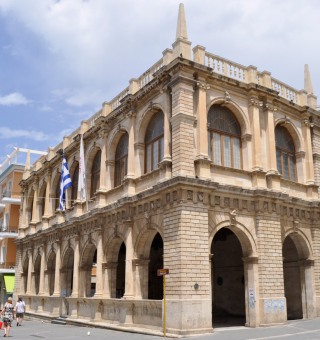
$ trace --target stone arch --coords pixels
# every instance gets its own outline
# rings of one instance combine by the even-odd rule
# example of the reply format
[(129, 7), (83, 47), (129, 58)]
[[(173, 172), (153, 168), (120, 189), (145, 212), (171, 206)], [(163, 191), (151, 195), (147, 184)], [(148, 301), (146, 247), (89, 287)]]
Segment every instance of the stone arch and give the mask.
[(60, 173), (56, 172), (54, 176), (53, 175), (51, 190), (51, 196), (52, 212), (55, 212), (59, 207), (59, 199), (60, 181)]
[(81, 296), (90, 297), (94, 296), (96, 289), (96, 276), (97, 254), (97, 248), (95, 243), (90, 238), (84, 245), (82, 251), (80, 263), (80, 279), (79, 281), (81, 286), (80, 291), (82, 292)]
[(48, 290), (50, 296), (53, 295), (54, 291), (55, 276), (56, 258), (56, 253), (53, 248), (51, 250), (48, 254), (46, 264), (47, 262), (47, 275), (46, 275)]
[(27, 203), (26, 210), (27, 218), (26, 225), (27, 225), (32, 221), (33, 215), (33, 206), (34, 194), (34, 190), (35, 189), (31, 188), (27, 191)]
[(38, 253), (37, 253), (35, 257), (34, 264), (34, 284), (35, 294), (37, 295), (39, 294), (40, 284), (40, 280), (41, 262), (41, 256), (45, 256)]
[(230, 229), (238, 238), (240, 242), (242, 249), (244, 258), (245, 257), (256, 257), (258, 253), (257, 252), (257, 246), (255, 241), (252, 235), (248, 229), (242, 224), (237, 221), (234, 225), (231, 225), (230, 220), (224, 220), (226, 221), (222, 221), (216, 225), (214, 227), (211, 232), (209, 236), (209, 249), (210, 249), (213, 239), (215, 235), (220, 229), (225, 228)]
[(28, 274), (29, 268), (29, 259), (28, 255), (26, 255), (22, 262), (22, 278), (23, 276), (21, 291), (24, 293), (28, 292), (27, 291)]
[(46, 194), (46, 183), (47, 182), (43, 181), (40, 186), (38, 200), (38, 208), (37, 206), (38, 211), (38, 215), (40, 219), (41, 220), (45, 212)]
[(279, 125), (283, 126), (287, 129), (293, 140), (295, 148), (295, 152), (298, 153), (296, 152), (304, 151), (303, 148), (303, 144), (302, 137), (300, 133), (295, 125), (289, 118), (285, 117), (284, 118), (280, 118), (275, 121), (275, 124), (274, 129)]
[(98, 152), (102, 152), (102, 150), (98, 143), (93, 143), (89, 149), (85, 158), (86, 158), (86, 178), (87, 192), (90, 196), (91, 191), (92, 179), (92, 171), (93, 163)]
[(64, 249), (62, 253), (61, 272), (61, 295), (66, 297), (71, 296), (73, 289), (73, 282), (74, 260), (74, 250), (71, 245), (72, 244), (68, 244), (66, 248)]
[(134, 247), (134, 254), (136, 258), (147, 258), (149, 255), (151, 245), (154, 238), (157, 233), (159, 233), (163, 240), (163, 235), (162, 231), (157, 224), (151, 223), (153, 224), (147, 224), (140, 230), (139, 234), (136, 239)]
[(108, 146), (109, 153), (108, 154), (108, 160), (110, 160), (114, 161), (115, 159), (115, 155), (117, 147), (118, 144), (122, 136), (126, 133), (129, 135), (129, 131), (126, 127), (122, 127), (117, 130), (113, 132), (114, 133), (110, 136), (110, 140)]
[(152, 108), (153, 109), (148, 108), (143, 112), (141, 116), (137, 125), (137, 143), (144, 143), (145, 136), (147, 128), (154, 115), (160, 111), (164, 114), (164, 110), (162, 106), (159, 104), (154, 104)]
[(208, 106), (206, 114), (208, 115), (209, 111), (213, 105), (222, 105), (230, 110), (234, 115), (238, 121), (241, 129), (241, 136), (248, 135), (246, 134), (251, 134), (250, 131), (250, 122), (248, 117), (239, 105), (235, 102), (231, 100), (226, 102), (226, 101), (225, 97), (218, 97), (214, 99), (213, 99)]
[(311, 244), (308, 238), (302, 230), (298, 230), (294, 228), (289, 228), (285, 233), (283, 236), (282, 242), (283, 244), (285, 240), (289, 235), (296, 246), (299, 258), (301, 260), (313, 259), (313, 253), (312, 249)]

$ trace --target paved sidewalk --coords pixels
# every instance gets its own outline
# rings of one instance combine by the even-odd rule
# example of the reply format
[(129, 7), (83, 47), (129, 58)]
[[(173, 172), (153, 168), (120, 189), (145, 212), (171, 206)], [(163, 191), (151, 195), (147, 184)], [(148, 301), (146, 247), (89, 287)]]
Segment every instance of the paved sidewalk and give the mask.
[[(23, 326), (19, 327), (14, 324), (11, 330), (9, 338), (14, 339), (32, 340), (39, 339), (57, 340), (61, 339), (70, 340), (68, 339), (122, 340), (152, 340), (163, 339), (163, 337), (126, 332), (116, 331), (98, 328), (84, 327), (69, 325), (59, 325), (53, 324), (39, 320), (24, 320)], [(278, 326), (254, 328), (238, 327), (215, 328), (213, 333), (204, 335), (193, 336), (188, 338), (195, 340), (289, 340), (320, 340), (320, 317), (312, 320), (303, 320), (291, 321), (284, 325)], [(1, 330), (0, 337), (5, 333)]]

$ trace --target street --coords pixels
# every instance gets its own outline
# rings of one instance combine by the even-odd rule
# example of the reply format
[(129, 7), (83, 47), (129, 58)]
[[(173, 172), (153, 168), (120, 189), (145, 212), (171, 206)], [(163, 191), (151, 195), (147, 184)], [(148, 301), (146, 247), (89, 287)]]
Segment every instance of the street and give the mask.
[[(163, 339), (163, 337), (154, 335), (146, 335), (135, 333), (116, 331), (98, 328), (84, 327), (69, 325), (58, 325), (47, 322), (43, 322), (38, 320), (24, 320), (22, 327), (16, 327), (14, 322), (9, 338), (18, 339), (87, 339), (91, 338), (97, 340), (101, 339), (108, 340), (152, 340)], [(299, 340), (320, 340), (320, 318), (310, 320), (301, 320), (289, 321), (286, 325), (254, 328), (239, 327), (219, 328), (214, 329), (214, 333), (189, 337), (195, 340), (253, 340), (278, 339)], [(1, 330), (1, 336), (5, 333)]]

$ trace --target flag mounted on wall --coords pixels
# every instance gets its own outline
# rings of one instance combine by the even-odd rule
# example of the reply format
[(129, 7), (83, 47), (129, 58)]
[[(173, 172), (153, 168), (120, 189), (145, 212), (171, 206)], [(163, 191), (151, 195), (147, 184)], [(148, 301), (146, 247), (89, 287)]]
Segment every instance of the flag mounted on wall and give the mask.
[(68, 168), (67, 162), (64, 155), (62, 157), (62, 167), (61, 172), (60, 187), (60, 191), (59, 210), (61, 211), (65, 210), (65, 195), (66, 189), (67, 189), (72, 186), (72, 184), (70, 174)]

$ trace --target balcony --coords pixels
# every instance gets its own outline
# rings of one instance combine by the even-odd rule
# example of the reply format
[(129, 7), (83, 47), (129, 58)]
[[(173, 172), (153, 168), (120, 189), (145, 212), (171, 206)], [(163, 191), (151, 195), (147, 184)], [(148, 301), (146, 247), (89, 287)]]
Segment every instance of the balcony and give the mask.
[(15, 273), (15, 263), (13, 262), (1, 263), (0, 261), (0, 274), (9, 273), (7, 274), (14, 273)]
[(1, 239), (10, 238), (17, 238), (18, 236), (17, 228), (15, 227), (2, 226), (4, 225), (0, 226), (0, 241)]
[(12, 195), (11, 191), (5, 191), (2, 196), (1, 203), (4, 204), (16, 204), (20, 205), (21, 203), (21, 197), (12, 197)]

